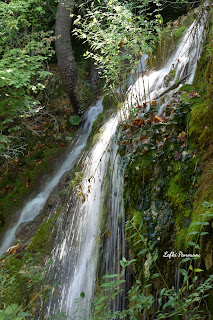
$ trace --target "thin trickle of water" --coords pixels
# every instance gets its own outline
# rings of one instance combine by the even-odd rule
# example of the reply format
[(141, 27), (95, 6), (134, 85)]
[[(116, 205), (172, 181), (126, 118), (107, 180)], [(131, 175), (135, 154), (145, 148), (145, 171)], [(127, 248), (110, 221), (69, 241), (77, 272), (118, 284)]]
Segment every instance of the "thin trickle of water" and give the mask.
[(180, 282), (181, 276), (180, 269), (180, 265), (179, 263), (175, 270), (175, 277), (174, 281), (175, 279), (174, 287), (176, 292), (178, 292), (180, 288), (181, 280)]
[(63, 163), (55, 176), (49, 181), (41, 192), (34, 198), (28, 202), (26, 204), (22, 210), (17, 221), (13, 225), (5, 234), (0, 248), (0, 256), (15, 242), (15, 234), (17, 229), (22, 223), (32, 221), (37, 217), (42, 210), (51, 192), (56, 186), (59, 182), (64, 173), (71, 169), (81, 154), (83, 149), (86, 145), (88, 136), (91, 130), (93, 122), (95, 121), (99, 113), (101, 113), (103, 108), (102, 105), (102, 98), (93, 107), (92, 105), (85, 115), (85, 122), (82, 134), (79, 137), (74, 147)]

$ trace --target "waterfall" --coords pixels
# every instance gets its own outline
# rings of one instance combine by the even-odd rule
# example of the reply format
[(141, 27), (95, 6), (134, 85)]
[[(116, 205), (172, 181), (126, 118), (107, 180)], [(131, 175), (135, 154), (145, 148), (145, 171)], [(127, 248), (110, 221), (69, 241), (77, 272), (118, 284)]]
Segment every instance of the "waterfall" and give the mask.
[[(56, 313), (56, 311), (64, 312), (70, 316), (74, 316), (74, 312), (78, 310), (78, 315), (85, 319), (90, 316), (90, 300), (94, 291), (98, 251), (98, 240), (100, 224), (100, 209), (102, 202), (102, 196), (104, 181), (108, 172), (108, 165), (113, 168), (112, 181), (111, 183), (112, 187), (113, 201), (111, 205), (112, 212), (117, 214), (111, 216), (115, 224), (110, 231), (113, 239), (117, 238), (117, 233), (118, 217), (122, 212), (123, 205), (121, 200), (122, 198), (122, 182), (116, 173), (119, 173), (117, 151), (116, 145), (113, 140), (119, 117), (116, 115), (109, 119), (103, 128), (103, 132), (99, 140), (91, 150), (83, 161), (83, 181), (81, 181), (82, 193), (80, 198), (76, 193), (72, 194), (68, 202), (66, 211), (62, 217), (59, 225), (56, 240), (56, 246), (52, 254), (53, 261), (49, 273), (54, 275), (53, 283), (55, 281), (60, 282), (58, 298), (54, 297), (48, 307), (47, 313), (51, 315)], [(86, 299), (85, 310), (79, 311), (79, 306), (75, 300), (80, 297), (81, 292), (84, 292)], [(112, 253), (111, 262), (115, 261), (116, 249), (116, 244), (112, 241), (109, 245), (109, 249)], [(66, 225), (65, 231), (63, 226)]]
[[(66, 313), (69, 317), (87, 319), (90, 315), (90, 301), (94, 292), (97, 271), (98, 249), (99, 245), (98, 240), (100, 229), (101, 210), (104, 196), (104, 182), (108, 174), (111, 185), (110, 196), (106, 199), (110, 202), (106, 206), (107, 215), (110, 217), (108, 222), (109, 236), (104, 245), (104, 250), (101, 271), (115, 273), (120, 272), (119, 267), (120, 251), (123, 255), (125, 251), (123, 220), (123, 202), (122, 198), (123, 178), (119, 156), (116, 155), (115, 134), (119, 116), (115, 114), (105, 125), (102, 129), (100, 138), (83, 162), (83, 179), (81, 183), (84, 200), (78, 197), (74, 191), (68, 202), (67, 207), (59, 223), (55, 247), (52, 254), (53, 261), (49, 273), (53, 275), (52, 281), (59, 282), (59, 297), (53, 296), (48, 306), (47, 314), (51, 316), (59, 311)], [(150, 102), (161, 94), (168, 88), (165, 79), (171, 71), (175, 69), (175, 77), (170, 81), (169, 86), (184, 77), (183, 83), (192, 83), (197, 63), (201, 52), (206, 14), (192, 24), (182, 38), (176, 50), (160, 70), (140, 75), (134, 84), (129, 88), (127, 102), (122, 111), (128, 113), (129, 106), (149, 100)], [(85, 296), (85, 301), (81, 303), (79, 299), (82, 291)], [(115, 301), (114, 309), (124, 306)], [(165, 97), (165, 105), (170, 98)], [(173, 94), (175, 90), (171, 90), (169, 97)], [(108, 173), (109, 167), (113, 172)]]
[[(104, 246), (102, 271), (115, 273), (119, 272), (119, 260), (121, 255), (125, 253), (124, 230), (124, 210), (122, 197), (123, 179), (120, 159), (118, 155), (115, 140), (117, 125), (121, 117), (117, 113), (109, 119), (102, 129), (98, 140), (82, 161), (83, 180), (79, 182), (80, 186), (79, 193), (76, 186), (68, 201), (67, 205), (57, 222), (57, 234), (55, 240), (55, 246), (52, 253), (52, 263), (50, 267), (49, 274), (53, 283), (59, 283), (58, 296), (53, 294), (47, 307), (47, 316), (52, 316), (62, 311), (71, 317), (80, 317), (84, 320), (91, 315), (90, 301), (94, 293), (98, 259), (101, 217), (101, 210), (103, 203), (104, 183), (109, 175), (110, 190), (109, 201), (107, 208), (107, 228), (109, 232), (109, 236)], [(146, 101), (148, 108), (150, 102), (164, 92), (170, 86), (180, 79), (187, 83), (192, 83), (198, 59), (200, 55), (202, 45), (206, 15), (204, 15), (194, 22), (184, 35), (175, 51), (160, 70), (140, 75), (134, 84), (129, 88), (127, 102), (123, 110), (128, 113), (129, 106)], [(14, 225), (6, 232), (0, 250), (0, 254), (4, 253), (14, 242), (16, 229), (24, 222), (32, 221), (42, 210), (51, 192), (59, 182), (64, 173), (71, 170), (84, 149), (93, 122), (102, 110), (102, 98), (96, 104), (89, 109), (85, 117), (85, 123), (82, 134), (78, 138), (76, 144), (71, 152), (67, 157), (55, 176), (50, 180), (39, 194), (25, 205)], [(166, 85), (166, 78), (172, 70), (175, 70), (175, 77)], [(174, 90), (171, 90), (161, 106), (166, 105)], [(112, 308), (121, 308), (124, 306), (118, 300)], [(86, 303), (78, 299), (83, 291)]]
[[(177, 82), (182, 80), (182, 82), (177, 89), (171, 90), (169, 92), (164, 98), (164, 103), (161, 103), (160, 114), (164, 108), (169, 102), (173, 93), (179, 89), (182, 85), (182, 83), (192, 84), (194, 77), (198, 60), (202, 50), (202, 44), (205, 37), (205, 26), (208, 13), (206, 9), (204, 12), (200, 12), (198, 18), (191, 25), (185, 33), (176, 49), (161, 69), (152, 71), (148, 74), (144, 74), (140, 75), (136, 82), (129, 89), (129, 104), (134, 105), (136, 102), (142, 105), (144, 101), (149, 109), (151, 101), (157, 99), (162, 96), (164, 92), (167, 92), (168, 87), (172, 87)], [(167, 83), (166, 79), (172, 73), (175, 75)]]
[(56, 174), (46, 184), (42, 191), (35, 197), (31, 200), (26, 203), (24, 207), (21, 211), (18, 219), (13, 224), (6, 232), (2, 241), (0, 248), (0, 255), (2, 255), (9, 247), (15, 243), (15, 235), (16, 231), (21, 224), (27, 222), (33, 221), (41, 212), (52, 190), (56, 187), (64, 173), (72, 169), (87, 143), (87, 139), (91, 130), (93, 122), (95, 121), (99, 113), (101, 113), (103, 109), (102, 104), (102, 98), (95, 105), (90, 107), (84, 118), (85, 122), (84, 124), (83, 131), (77, 138), (76, 142), (72, 150), (68, 155)]
[[(123, 177), (122, 162), (120, 158), (119, 154), (117, 154), (117, 146), (113, 140), (112, 142), (112, 155), (111, 159), (115, 159), (110, 164), (109, 179), (110, 177), (108, 201), (107, 206), (107, 214), (109, 214), (108, 222), (106, 228), (108, 234), (103, 244), (103, 251), (101, 263), (100, 268), (100, 275), (111, 274), (121, 274), (120, 260), (125, 256), (125, 241), (124, 228), (125, 218), (124, 214), (123, 191)], [(115, 297), (111, 309), (115, 311), (124, 309), (124, 298), (122, 294)]]

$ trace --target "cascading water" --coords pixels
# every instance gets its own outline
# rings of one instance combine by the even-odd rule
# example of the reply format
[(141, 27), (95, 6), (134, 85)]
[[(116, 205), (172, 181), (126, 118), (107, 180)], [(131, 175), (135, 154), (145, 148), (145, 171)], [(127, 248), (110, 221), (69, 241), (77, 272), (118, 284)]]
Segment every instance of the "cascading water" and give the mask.
[(28, 202), (26, 204), (22, 210), (17, 221), (13, 225), (5, 234), (0, 248), (0, 256), (15, 242), (15, 234), (17, 229), (22, 223), (32, 221), (34, 220), (36, 216), (40, 214), (51, 192), (59, 182), (64, 173), (71, 169), (81, 154), (87, 142), (87, 139), (91, 130), (93, 122), (95, 121), (99, 113), (101, 113), (103, 108), (102, 103), (102, 99), (100, 99), (95, 106), (91, 106), (87, 113), (85, 115), (85, 122), (82, 134), (78, 138), (74, 147), (63, 163), (55, 176), (49, 181), (41, 192), (34, 198)]
[[(100, 275), (111, 274), (121, 274), (120, 261), (125, 255), (125, 242), (124, 227), (125, 219), (124, 214), (123, 191), (123, 180), (122, 163), (119, 155), (117, 152), (117, 146), (113, 138), (111, 146), (112, 154), (108, 177), (109, 179), (109, 189), (107, 193), (107, 197), (105, 205), (106, 214), (108, 215), (108, 221), (105, 232), (107, 233), (106, 237), (104, 238), (102, 251), (100, 270)], [(110, 308), (115, 311), (124, 309), (124, 298), (122, 294), (119, 294), (114, 300)], [(125, 289), (124, 284), (122, 289)]]
[[(55, 314), (58, 310), (72, 316), (79, 307), (74, 300), (80, 297), (81, 292), (84, 292), (88, 304), (84, 311), (78, 312), (84, 320), (88, 317), (90, 313), (89, 302), (94, 289), (97, 263), (98, 244), (97, 240), (99, 234), (100, 216), (99, 212), (102, 201), (103, 181), (108, 172), (108, 162), (112, 166), (117, 173), (116, 145), (110, 142), (115, 133), (118, 121), (118, 116), (113, 116), (106, 124), (102, 135), (99, 141), (92, 149), (84, 160), (83, 164), (84, 170), (84, 178), (81, 182), (82, 188), (82, 196), (78, 197), (74, 193), (68, 202), (67, 209), (62, 218), (57, 232), (56, 246), (53, 253), (53, 261), (50, 272), (54, 277), (53, 281), (60, 282), (59, 291), (59, 299), (53, 298), (48, 308), (48, 314)], [(112, 205), (113, 209), (119, 214), (122, 203), (118, 204), (115, 200)], [(113, 189), (114, 193), (119, 191), (114, 185)], [(64, 222), (67, 225), (64, 231)]]
[[(88, 157), (84, 161), (84, 168), (82, 185), (83, 193), (85, 198), (83, 202), (74, 193), (68, 202), (66, 211), (63, 215), (59, 224), (55, 248), (53, 251), (53, 263), (50, 269), (50, 274), (53, 274), (53, 282), (59, 282), (59, 297), (53, 296), (48, 306), (48, 315), (53, 315), (58, 311), (67, 313), (70, 317), (75, 316), (85, 319), (90, 315), (90, 300), (94, 291), (96, 275), (98, 247), (98, 239), (100, 224), (100, 214), (104, 191), (104, 180), (108, 174), (109, 161), (112, 172), (110, 180), (112, 184), (111, 189), (109, 212), (111, 223), (108, 225), (109, 229), (109, 236), (105, 245), (104, 262), (103, 272), (119, 272), (119, 251), (125, 251), (124, 238), (124, 231), (120, 231), (119, 217), (122, 217), (123, 212), (122, 191), (122, 174), (119, 169), (120, 165), (118, 156), (116, 156), (116, 147), (113, 140), (118, 121), (118, 116), (114, 116), (104, 126), (100, 139), (89, 153)], [(191, 84), (193, 79), (198, 59), (200, 55), (204, 31), (204, 26), (206, 19), (206, 14), (199, 17), (198, 21), (194, 22), (185, 34), (179, 44), (176, 50), (161, 70), (151, 72), (147, 75), (141, 75), (129, 89), (127, 102), (123, 112), (129, 112), (129, 106), (149, 100), (150, 101), (156, 98), (177, 81), (181, 80)], [(75, 299), (79, 298), (82, 291), (84, 292), (86, 298), (87, 304), (84, 311), (79, 311), (79, 305), (75, 303)], [(174, 78), (166, 86), (165, 81), (171, 70), (175, 70)], [(164, 98), (165, 105), (174, 92), (173, 89), (168, 96)], [(119, 305), (113, 307), (123, 308)]]
[[(192, 84), (198, 60), (200, 56), (202, 48), (202, 43), (205, 37), (205, 24), (207, 20), (207, 12), (200, 12), (198, 19), (194, 21), (182, 38), (177, 48), (163, 67), (159, 70), (153, 71), (147, 75), (140, 76), (134, 85), (129, 90), (129, 101), (132, 105), (136, 102), (141, 104), (145, 101), (148, 102), (147, 105), (149, 107), (149, 102), (162, 96), (176, 83), (182, 80), (182, 83)], [(159, 113), (163, 110), (174, 92), (174, 90), (170, 90), (168, 95), (164, 96), (165, 101), (161, 105)], [(172, 73), (173, 75), (171, 80), (169, 75)], [(169, 78), (169, 82), (165, 80)]]
[[(119, 158), (116, 153), (116, 149), (114, 138), (119, 117), (118, 114), (109, 120), (104, 127), (100, 139), (90, 151), (84, 162), (82, 189), (82, 197), (78, 197), (75, 191), (68, 202), (66, 211), (62, 214), (58, 223), (58, 232), (56, 238), (56, 245), (53, 251), (53, 263), (49, 272), (53, 275), (53, 280), (60, 283), (59, 297), (53, 296), (49, 304), (47, 314), (52, 315), (59, 311), (64, 312), (72, 316), (77, 307), (74, 299), (79, 298), (81, 292), (84, 292), (88, 303), (86, 310), (79, 313), (85, 320), (90, 314), (89, 302), (94, 291), (97, 266), (98, 244), (98, 238), (100, 226), (100, 211), (104, 186), (104, 180), (108, 174), (108, 168), (112, 168), (111, 179), (111, 197), (108, 215), (112, 216), (108, 225), (110, 234), (105, 247), (103, 272), (119, 272), (119, 254), (125, 251), (124, 241), (124, 232), (122, 226), (123, 221), (122, 180)], [(168, 87), (165, 83), (165, 79), (171, 70), (175, 70), (175, 78), (169, 83), (169, 87), (180, 79), (185, 78), (185, 82), (192, 83), (202, 44), (206, 14), (197, 22), (193, 23), (182, 39), (177, 49), (162, 69), (139, 77), (129, 90), (128, 95), (128, 106), (152, 100), (162, 94)], [(85, 146), (93, 122), (102, 109), (102, 99), (97, 104), (89, 109), (86, 117), (84, 129), (75, 146), (57, 173), (37, 196), (26, 204), (18, 219), (14, 224), (5, 234), (0, 250), (0, 254), (4, 253), (15, 241), (15, 233), (18, 226), (24, 222), (32, 221), (42, 210), (51, 192), (58, 183), (64, 173), (72, 168)], [(169, 98), (165, 98), (165, 104), (168, 103)]]

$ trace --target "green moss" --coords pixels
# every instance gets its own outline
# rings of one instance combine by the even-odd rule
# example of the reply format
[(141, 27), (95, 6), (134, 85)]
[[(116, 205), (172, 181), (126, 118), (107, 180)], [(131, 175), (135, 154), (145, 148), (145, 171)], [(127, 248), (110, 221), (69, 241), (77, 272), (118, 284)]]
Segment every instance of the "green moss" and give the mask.
[(117, 107), (119, 107), (118, 103), (117, 105), (116, 103), (114, 107), (111, 106), (109, 109), (107, 106), (104, 108), (102, 113), (98, 115), (97, 119), (94, 121), (91, 132), (90, 133), (87, 141), (87, 145), (85, 151), (86, 153), (89, 149), (90, 151), (91, 146), (95, 144), (98, 140), (99, 139), (102, 132), (101, 128), (103, 126), (116, 110)]
[(127, 205), (128, 203), (128, 206), (132, 206), (133, 209), (137, 209), (138, 203), (140, 196), (141, 192), (145, 187), (148, 182), (150, 183), (150, 178), (151, 178), (154, 171), (153, 166), (154, 168), (154, 165), (152, 161), (151, 161), (153, 154), (152, 152), (148, 152), (144, 155), (140, 154), (141, 153), (136, 154), (133, 161), (126, 167), (125, 174), (125, 196), (124, 200)]
[(193, 85), (189, 84), (185, 84), (182, 86), (181, 87), (179, 90), (179, 92), (186, 91), (187, 93), (191, 93), (192, 92), (194, 88)]
[(108, 169), (108, 173), (105, 178), (104, 180), (102, 196), (102, 200), (100, 210), (100, 232), (103, 233), (105, 232), (107, 219), (108, 215), (109, 203), (110, 186), (110, 171), (111, 169), (109, 165)]
[(41, 268), (36, 265), (41, 263), (40, 257), (37, 253), (33, 255), (28, 252), (24, 251), (17, 253), (14, 251), (11, 256), (11, 253), (6, 255), (1, 258), (0, 263), (1, 268), (0, 275), (1, 283), (0, 287), (1, 295), (0, 308), (2, 308), (4, 303), (4, 307), (9, 305), (13, 303), (16, 303), (21, 306), (25, 307), (29, 302), (34, 292), (35, 287), (40, 283), (42, 279), (41, 274)]
[(87, 108), (94, 102), (95, 98), (95, 93), (89, 89), (89, 85), (88, 87), (87, 83), (84, 83), (83, 87), (82, 88), (82, 96), (83, 106), (83, 110), (87, 110), (85, 109)]
[(110, 93), (105, 95), (102, 102), (104, 110), (111, 109), (109, 108), (114, 108), (118, 105), (120, 101), (119, 100), (118, 94), (114, 93)]
[(170, 180), (168, 192), (168, 199), (176, 215), (175, 224), (177, 235), (177, 239), (178, 237), (177, 243), (179, 243), (182, 236), (182, 232), (184, 232), (180, 230), (184, 229), (187, 220), (190, 218), (192, 210), (189, 206), (187, 202), (188, 202), (188, 190), (186, 190), (181, 182), (181, 176), (182, 175), (178, 174)]
[[(203, 99), (199, 102), (193, 103), (192, 116), (189, 125), (189, 131), (192, 138), (197, 141), (201, 151), (201, 153), (205, 153), (211, 144), (212, 146), (213, 128), (212, 124), (213, 122), (213, 106), (212, 102), (213, 90), (213, 49), (211, 45), (212, 41), (213, 31), (213, 26), (211, 26), (207, 39), (205, 43), (205, 49), (198, 64), (198, 66), (195, 77), (194, 83), (197, 87)], [(205, 77), (203, 76), (205, 73)]]
[(176, 28), (173, 33), (173, 37), (174, 36), (176, 40), (179, 40), (182, 36), (187, 27), (188, 26), (183, 26)]
[[(212, 153), (208, 154), (208, 153), (202, 157), (202, 161), (203, 165), (202, 172), (201, 176), (198, 182), (198, 189), (196, 193), (196, 196), (193, 203), (193, 211), (191, 219), (191, 222), (186, 235), (185, 234), (186, 243), (191, 239), (194, 237), (189, 235), (190, 232), (196, 231), (200, 228), (193, 223), (197, 222), (204, 221), (209, 221), (213, 218), (211, 216), (207, 216), (213, 214), (213, 207), (204, 207), (203, 204), (208, 203), (212, 204), (213, 202), (213, 187), (212, 183), (213, 179), (213, 155)], [(205, 214), (204, 216), (201, 214)]]
[[(211, 99), (213, 92), (213, 80), (212, 82), (211, 75), (207, 82), (206, 94), (204, 98), (205, 100), (204, 102), (202, 101), (193, 105), (191, 119), (189, 125), (189, 131), (190, 135), (193, 139), (197, 141), (202, 153), (204, 153), (208, 147), (212, 144), (213, 130), (213, 125), (212, 127), (213, 119), (213, 110), (212, 97)], [(213, 61), (213, 54), (212, 52), (212, 57), (208, 65), (207, 70), (207, 72), (210, 65), (213, 69), (213, 64), (211, 60)]]
[[(50, 162), (53, 156), (57, 154), (58, 148), (56, 145), (52, 145), (53, 148), (47, 151), (40, 150), (25, 160), (24, 171), (16, 172), (14, 177), (14, 172), (10, 172), (3, 178), (2, 183), (2, 188), (5, 188), (6, 186), (10, 186), (9, 192), (2, 192), (1, 197), (2, 206), (0, 209), (0, 219), (5, 220), (0, 227), (4, 230), (11, 218), (11, 214), (21, 206), (23, 202), (29, 195), (33, 189), (37, 189), (38, 185), (38, 180), (42, 175), (50, 173), (52, 166), (50, 166)], [(40, 160), (40, 162), (35, 165), (34, 160)], [(29, 185), (26, 184), (29, 180)]]
[(131, 215), (131, 216), (135, 218), (133, 220), (135, 224), (139, 227), (140, 224), (143, 217), (143, 215), (142, 211), (134, 210), (132, 210)]
[(73, 188), (76, 188), (79, 183), (80, 185), (81, 180), (82, 182), (83, 176), (83, 171), (76, 171), (75, 173), (71, 172), (70, 175), (70, 176), (72, 180), (70, 182), (68, 190), (69, 194), (73, 191)]
[(29, 245), (28, 248), (29, 251), (38, 252), (45, 254), (49, 253), (50, 249), (51, 241), (50, 242), (51, 235), (54, 225), (54, 219), (51, 218), (47, 221), (42, 223), (36, 233)]
[(157, 68), (161, 66), (166, 60), (170, 55), (172, 53), (187, 27), (192, 23), (195, 18), (192, 13), (190, 13), (185, 16), (179, 17), (175, 22), (169, 21), (167, 24), (159, 33), (158, 36), (159, 36), (159, 40), (157, 44), (157, 48), (155, 50), (153, 55), (149, 57), (150, 61), (151, 67)]
[(208, 102), (206, 102), (194, 106), (192, 110), (190, 123), (189, 124), (189, 132), (190, 136), (192, 139), (197, 141), (198, 145), (205, 148), (212, 136), (212, 127), (210, 124), (211, 119), (209, 119), (209, 115), (211, 118), (211, 116), (208, 111), (209, 107)]
[(185, 228), (183, 228), (178, 231), (178, 236), (176, 238), (176, 245), (177, 249), (181, 250), (181, 251), (188, 247), (188, 244), (186, 242), (186, 238), (187, 230), (189, 229)]
[(197, 189), (196, 186), (197, 177), (199, 173), (199, 165), (198, 167), (199, 158), (193, 156), (193, 150), (188, 149), (188, 151), (182, 155), (182, 161), (178, 161), (173, 164), (173, 174), (168, 180), (168, 188), (167, 192), (168, 200), (173, 210), (175, 218), (176, 242), (177, 248), (181, 250), (181, 246), (185, 240), (185, 233), (190, 223), (191, 217), (193, 210), (192, 201), (193, 203), (193, 198)]
[(193, 211), (191, 217), (191, 222), (189, 227), (184, 234), (185, 240), (184, 244), (187, 245), (187, 242), (195, 238), (195, 236), (188, 234), (194, 231), (198, 231), (200, 227), (195, 225), (196, 222), (209, 221), (213, 218), (207, 215), (213, 213), (213, 207), (203, 207), (204, 202), (213, 203), (213, 187), (212, 183), (213, 179), (213, 143), (212, 139), (213, 135), (213, 106), (212, 102), (213, 88), (213, 48), (207, 43), (211, 44), (213, 32), (213, 26), (212, 24), (205, 46), (209, 49), (204, 51), (198, 64), (194, 83), (194, 87), (197, 87), (198, 92), (201, 93), (202, 99), (199, 103), (196, 101), (192, 103), (191, 118), (189, 124), (189, 131), (190, 137), (197, 145), (202, 156), (201, 160), (202, 166), (202, 170), (200, 178), (198, 182), (198, 188), (193, 203)]
[(185, 191), (180, 183), (181, 176), (178, 174), (170, 180), (170, 182), (168, 192), (168, 197), (170, 201), (170, 203), (176, 208), (174, 209), (182, 210), (184, 210), (183, 209), (185, 202)]

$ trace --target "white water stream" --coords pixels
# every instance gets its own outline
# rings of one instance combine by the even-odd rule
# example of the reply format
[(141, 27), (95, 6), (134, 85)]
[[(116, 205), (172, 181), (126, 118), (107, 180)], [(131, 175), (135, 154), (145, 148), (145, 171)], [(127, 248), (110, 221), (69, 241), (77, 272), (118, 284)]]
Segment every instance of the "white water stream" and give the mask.
[[(104, 196), (104, 182), (107, 174), (110, 176), (111, 186), (111, 193), (109, 199), (111, 209), (109, 213), (111, 221), (107, 243), (105, 247), (104, 257), (105, 272), (109, 272), (114, 273), (119, 272), (119, 252), (125, 253), (124, 236), (120, 228), (119, 221), (123, 214), (123, 204), (122, 197), (123, 179), (117, 154), (114, 138), (119, 118), (118, 113), (108, 121), (102, 129), (101, 138), (90, 151), (88, 156), (84, 161), (83, 179), (81, 183), (85, 199), (83, 201), (73, 194), (68, 202), (66, 211), (62, 217), (60, 222), (56, 239), (56, 245), (52, 255), (53, 261), (50, 271), (53, 275), (53, 283), (59, 281), (59, 293), (58, 297), (53, 296), (49, 304), (47, 313), (49, 316), (57, 314), (57, 312), (64, 312), (72, 319), (86, 319), (91, 315), (90, 302), (94, 291), (97, 268), (98, 250), (99, 244), (100, 220)], [(171, 70), (175, 70), (175, 75), (168, 85), (170, 86), (177, 80), (187, 76), (183, 81), (187, 83), (192, 83), (198, 59), (200, 55), (202, 44), (204, 37), (204, 24), (206, 17), (205, 15), (198, 22), (194, 22), (182, 38), (177, 48), (162, 69), (157, 71), (153, 71), (146, 75), (141, 75), (131, 87), (128, 92), (128, 101), (124, 110), (129, 110), (129, 106), (138, 103), (142, 103), (147, 100), (151, 101), (161, 94), (167, 87), (164, 80)], [(85, 298), (82, 305), (79, 299), (81, 292), (84, 292)], [(175, 90), (171, 90), (164, 102), (166, 104)], [(114, 169), (110, 174), (108, 168)], [(117, 304), (120, 309), (122, 305)]]
[[(54, 273), (54, 277), (53, 281), (59, 281), (59, 299), (53, 299), (48, 308), (48, 314), (54, 314), (59, 311), (64, 312), (69, 315), (73, 315), (74, 311), (79, 307), (74, 300), (80, 297), (80, 293), (84, 291), (87, 303), (85, 311), (80, 312), (81, 316), (85, 319), (90, 315), (90, 309), (88, 305), (94, 289), (98, 250), (98, 241), (100, 221), (100, 208), (102, 201), (103, 182), (108, 172), (108, 164), (110, 163), (111, 168), (114, 167), (114, 173), (118, 172), (116, 156), (116, 143), (109, 144), (115, 133), (118, 121), (118, 116), (113, 116), (103, 128), (104, 132), (99, 141), (92, 149), (84, 160), (83, 164), (84, 170), (84, 177), (80, 184), (82, 187), (82, 196), (71, 195), (66, 211), (62, 217), (58, 230), (56, 242), (57, 244), (53, 252), (53, 262), (51, 266), (50, 273)], [(113, 188), (115, 195), (114, 201), (112, 205), (113, 209), (118, 214), (122, 208), (122, 203), (116, 203), (116, 198), (120, 200), (122, 195), (118, 185), (116, 183)], [(64, 231), (64, 222), (66, 226)]]
[[(83, 196), (78, 197), (75, 191), (71, 196), (66, 209), (58, 223), (58, 231), (52, 256), (53, 260), (50, 270), (53, 282), (59, 282), (59, 297), (53, 296), (47, 308), (47, 316), (55, 315), (59, 312), (64, 312), (72, 318), (80, 316), (85, 320), (90, 316), (90, 300), (94, 292), (96, 275), (99, 243), (98, 238), (100, 230), (100, 214), (103, 197), (104, 181), (108, 173), (108, 168), (114, 169), (110, 175), (111, 187), (111, 212), (107, 212), (111, 219), (111, 234), (107, 243), (105, 255), (106, 272), (120, 272), (115, 270), (119, 263), (119, 251), (125, 252), (123, 231), (119, 230), (120, 226), (119, 221), (123, 214), (122, 185), (123, 178), (120, 169), (119, 158), (116, 151), (115, 134), (118, 122), (120, 118), (118, 114), (108, 120), (103, 128), (100, 138), (83, 161), (83, 179), (81, 183)], [(150, 101), (162, 93), (166, 88), (164, 79), (172, 69), (176, 70), (173, 82), (187, 75), (185, 82), (189, 83), (193, 81), (194, 74), (201, 49), (204, 36), (204, 18), (192, 25), (184, 35), (175, 51), (162, 69), (139, 77), (129, 90), (128, 95), (128, 106), (137, 102)], [(87, 116), (83, 133), (73, 150), (62, 165), (57, 174), (33, 200), (29, 201), (21, 212), (19, 219), (6, 233), (0, 248), (0, 254), (4, 253), (15, 241), (15, 231), (20, 224), (27, 221), (32, 221), (42, 210), (52, 190), (58, 183), (64, 173), (72, 168), (85, 146), (93, 122), (102, 109), (102, 100), (89, 109)], [(83, 311), (78, 311), (79, 305), (75, 300), (80, 297), (81, 292), (85, 292), (85, 299), (88, 303)]]
[(0, 247), (0, 255), (2, 255), (9, 247), (15, 243), (15, 234), (17, 229), (22, 223), (27, 222), (33, 221), (41, 212), (52, 190), (56, 187), (64, 173), (72, 169), (72, 168), (81, 154), (87, 142), (87, 139), (91, 130), (93, 122), (95, 121), (99, 113), (101, 113), (103, 108), (102, 105), (102, 98), (93, 107), (92, 105), (85, 115), (85, 122), (82, 134), (79, 137), (74, 147), (70, 153), (62, 164), (57, 173), (49, 182), (47, 182), (43, 190), (34, 198), (26, 203), (26, 204), (22, 210), (18, 219), (11, 228), (9, 228), (5, 234)]
[[(129, 90), (129, 103), (133, 105), (137, 102), (142, 105), (143, 102), (148, 101), (147, 105), (148, 107), (150, 102), (158, 97), (169, 87), (184, 78), (183, 83), (192, 84), (198, 60), (202, 50), (202, 44), (205, 37), (205, 25), (207, 17), (207, 12), (201, 12), (197, 20), (195, 20), (185, 33), (176, 49), (165, 64), (160, 70), (150, 72), (150, 73), (143, 76), (141, 75), (133, 86)], [(165, 100), (160, 109), (159, 114), (167, 104), (175, 90), (171, 90), (168, 94), (164, 96)], [(168, 83), (165, 79), (172, 73), (173, 75)]]

